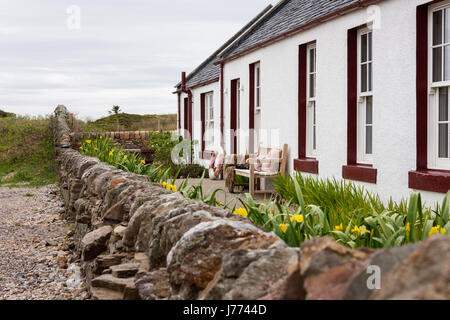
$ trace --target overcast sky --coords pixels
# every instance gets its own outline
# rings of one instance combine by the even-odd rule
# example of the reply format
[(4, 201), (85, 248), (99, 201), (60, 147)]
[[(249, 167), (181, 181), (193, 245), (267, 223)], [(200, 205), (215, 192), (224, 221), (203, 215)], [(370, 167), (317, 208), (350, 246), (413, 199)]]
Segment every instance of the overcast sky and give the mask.
[[(120, 105), (123, 111), (130, 113), (151, 114), (177, 113), (176, 97), (172, 93), (182, 71), (190, 72), (243, 26), (274, 0), (80, 0), (0, 0), (0, 109), (24, 115), (49, 115), (58, 104), (64, 104), (82, 119), (95, 119), (105, 115), (112, 105)], [(78, 20), (77, 7), (81, 11)]]

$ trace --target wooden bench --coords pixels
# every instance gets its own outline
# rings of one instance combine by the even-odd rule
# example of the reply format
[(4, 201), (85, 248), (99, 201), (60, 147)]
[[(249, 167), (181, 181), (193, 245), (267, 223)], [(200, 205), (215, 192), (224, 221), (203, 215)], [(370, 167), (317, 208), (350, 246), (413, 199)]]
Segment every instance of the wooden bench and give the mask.
[(248, 160), (249, 166), (249, 170), (241, 169), (234, 169), (235, 174), (249, 178), (249, 184), (250, 194), (254, 197), (257, 193), (259, 194), (274, 193), (274, 190), (256, 190), (255, 186), (259, 185), (259, 179), (271, 179), (277, 177), (279, 174), (286, 175), (287, 155), (288, 147), (286, 143), (282, 148), (263, 146), (261, 143), (258, 148), (258, 152), (256, 155), (250, 156)]

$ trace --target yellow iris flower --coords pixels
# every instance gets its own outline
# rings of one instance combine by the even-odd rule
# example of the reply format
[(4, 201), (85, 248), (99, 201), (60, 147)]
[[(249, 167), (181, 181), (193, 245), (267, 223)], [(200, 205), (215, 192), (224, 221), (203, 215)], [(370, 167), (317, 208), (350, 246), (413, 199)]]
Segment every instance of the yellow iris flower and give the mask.
[(292, 217), (291, 217), (290, 221), (293, 222), (294, 220), (298, 223), (302, 223), (304, 220), (303, 215), (296, 215)]
[(280, 224), (279, 226), (283, 233), (286, 233), (287, 229), (288, 228), (286, 224)]
[(248, 217), (248, 213), (246, 209), (244, 208), (238, 208), (240, 209), (236, 209), (233, 213), (233, 214), (238, 215), (245, 217)]

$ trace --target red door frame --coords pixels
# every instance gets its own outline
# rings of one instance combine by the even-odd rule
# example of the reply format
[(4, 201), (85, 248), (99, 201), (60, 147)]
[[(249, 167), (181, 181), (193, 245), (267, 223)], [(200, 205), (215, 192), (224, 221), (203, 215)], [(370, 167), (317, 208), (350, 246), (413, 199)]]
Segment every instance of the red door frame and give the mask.
[(240, 80), (241, 79), (235, 79), (231, 81), (231, 108), (230, 127), (231, 131), (230, 136), (230, 141), (232, 148), (231, 148), (233, 153), (237, 155), (237, 130), (239, 129), (237, 123), (238, 112), (237, 107), (238, 103), (237, 99), (237, 95), (239, 88), (237, 88), (237, 85)]
[(250, 64), (249, 67), (249, 153), (252, 154), (254, 153), (255, 130), (255, 64)]

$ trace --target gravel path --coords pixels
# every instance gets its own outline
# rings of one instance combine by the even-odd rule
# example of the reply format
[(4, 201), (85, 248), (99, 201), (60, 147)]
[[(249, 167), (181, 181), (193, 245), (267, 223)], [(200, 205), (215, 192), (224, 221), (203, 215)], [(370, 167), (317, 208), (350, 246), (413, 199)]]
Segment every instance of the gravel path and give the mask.
[(70, 226), (60, 218), (63, 208), (62, 202), (57, 194), (58, 190), (57, 186), (51, 185), (37, 189), (0, 187), (0, 300), (46, 300), (87, 299), (87, 294), (81, 282), (79, 266), (73, 262), (74, 258), (71, 251)]

